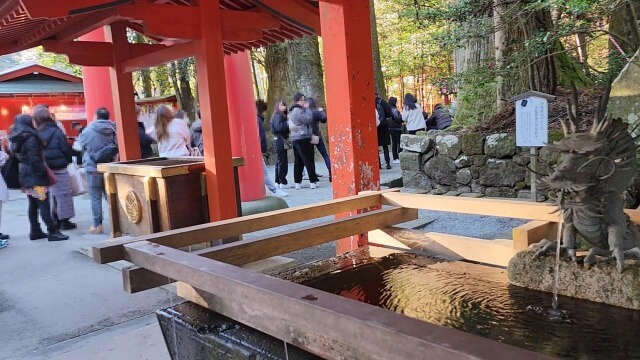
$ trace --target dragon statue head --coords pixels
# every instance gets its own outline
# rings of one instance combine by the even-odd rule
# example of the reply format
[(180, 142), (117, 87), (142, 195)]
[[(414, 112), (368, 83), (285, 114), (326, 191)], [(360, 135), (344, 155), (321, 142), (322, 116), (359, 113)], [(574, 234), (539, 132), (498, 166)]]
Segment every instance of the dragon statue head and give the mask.
[(568, 109), (571, 127), (569, 128), (565, 121), (561, 120), (565, 138), (548, 145), (548, 151), (561, 153), (561, 161), (552, 174), (542, 178), (539, 182), (541, 188), (570, 195), (579, 195), (592, 191), (599, 193), (615, 192), (621, 194), (627, 189), (636, 173), (636, 139), (631, 135), (635, 129), (629, 131), (628, 124), (619, 119), (613, 119), (605, 115), (607, 96), (601, 100), (601, 105), (596, 112), (595, 120), (590, 131), (578, 131), (577, 110), (570, 105)]

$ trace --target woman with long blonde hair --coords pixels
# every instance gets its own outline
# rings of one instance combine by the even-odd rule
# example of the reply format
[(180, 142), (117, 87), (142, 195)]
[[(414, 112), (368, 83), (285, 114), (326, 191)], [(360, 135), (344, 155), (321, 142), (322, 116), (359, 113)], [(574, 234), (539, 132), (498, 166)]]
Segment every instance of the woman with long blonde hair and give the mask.
[(189, 146), (190, 142), (190, 133), (188, 125), (184, 120), (175, 118), (173, 111), (169, 107), (162, 105), (156, 110), (155, 135), (158, 145), (158, 152), (160, 157), (166, 157), (189, 156), (190, 152)]

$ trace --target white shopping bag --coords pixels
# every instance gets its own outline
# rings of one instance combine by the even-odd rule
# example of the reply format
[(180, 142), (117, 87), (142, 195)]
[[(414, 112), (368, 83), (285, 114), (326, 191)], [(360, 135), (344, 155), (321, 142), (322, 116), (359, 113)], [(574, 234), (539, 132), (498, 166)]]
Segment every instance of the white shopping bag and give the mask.
[(71, 180), (72, 194), (75, 196), (80, 195), (86, 193), (87, 189), (86, 177), (85, 174), (84, 169), (80, 169), (75, 163), (68, 164), (68, 170)]

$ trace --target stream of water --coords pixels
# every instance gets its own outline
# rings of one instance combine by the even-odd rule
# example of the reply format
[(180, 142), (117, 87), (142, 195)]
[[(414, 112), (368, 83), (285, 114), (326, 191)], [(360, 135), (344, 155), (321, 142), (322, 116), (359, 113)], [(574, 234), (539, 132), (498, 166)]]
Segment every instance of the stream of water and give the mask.
[(449, 263), (407, 254), (384, 257), (377, 261), (307, 281), (305, 285), (395, 311), (425, 321), (457, 329), (523, 348), (561, 358), (597, 359), (640, 358), (640, 343), (638, 335), (640, 328), (640, 312), (561, 296), (562, 310), (555, 311), (540, 304), (548, 304), (549, 294), (513, 286), (506, 283), (504, 270), (456, 262)]
[(552, 300), (552, 306), (553, 310), (558, 310), (558, 292), (559, 276), (560, 258), (562, 238), (563, 225), (563, 221), (562, 210), (560, 213), (560, 219), (558, 225), (556, 248), (555, 258), (554, 275), (553, 291)]

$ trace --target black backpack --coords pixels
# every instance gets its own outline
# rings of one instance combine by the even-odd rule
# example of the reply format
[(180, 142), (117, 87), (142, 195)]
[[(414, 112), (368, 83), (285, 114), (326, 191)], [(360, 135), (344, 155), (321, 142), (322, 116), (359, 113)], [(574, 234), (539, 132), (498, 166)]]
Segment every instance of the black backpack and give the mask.
[(105, 163), (112, 162), (116, 156), (119, 152), (118, 146), (114, 143), (110, 143), (91, 154), (92, 159), (96, 164), (101, 163)]

